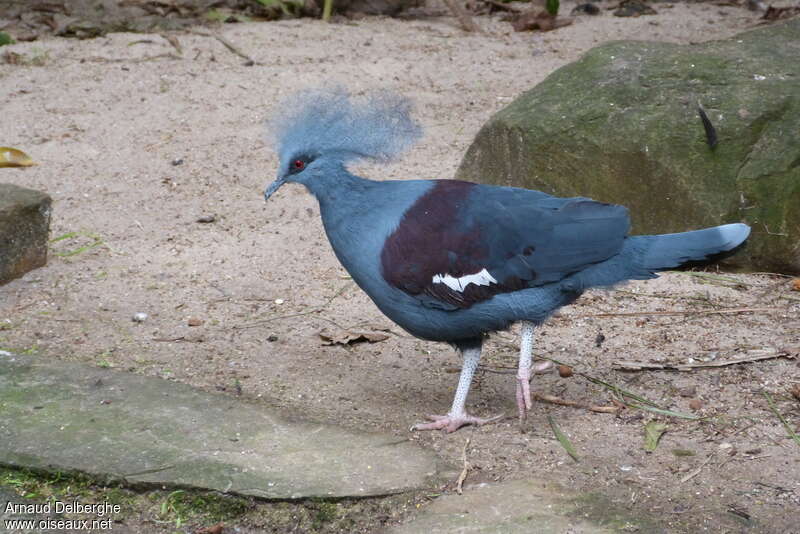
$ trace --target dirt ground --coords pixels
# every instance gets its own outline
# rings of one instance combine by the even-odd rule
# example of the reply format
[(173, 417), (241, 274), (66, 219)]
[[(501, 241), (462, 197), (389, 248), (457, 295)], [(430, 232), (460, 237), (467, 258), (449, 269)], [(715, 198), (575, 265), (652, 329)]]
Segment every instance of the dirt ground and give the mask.
[[(409, 433), (409, 425), (449, 408), (460, 362), (450, 346), (416, 340), (384, 318), (338, 264), (324, 236), (315, 200), (298, 186), (286, 186), (265, 205), (261, 191), (276, 173), (276, 156), (265, 139), (264, 122), (283, 97), (303, 88), (339, 83), (355, 91), (384, 86), (412, 97), (426, 133), (421, 143), (392, 167), (359, 166), (359, 174), (373, 178), (450, 178), (476, 131), (497, 110), (591, 47), (613, 39), (644, 39), (687, 43), (726, 38), (758, 24), (758, 15), (736, 6), (657, 3), (658, 15), (619, 19), (606, 11), (550, 33), (514, 33), (498, 16), (476, 18), (486, 34), (464, 34), (440, 6), (408, 21), (374, 17), (335, 25), (306, 20), (224, 25), (217, 31), (257, 63), (249, 66), (212, 36), (175, 32), (182, 53), (159, 35), (119, 33), (84, 41), (53, 38), (1, 48), (19, 54), (15, 64), (0, 67), (1, 145), (20, 147), (41, 164), (25, 171), (3, 169), (0, 180), (47, 191), (54, 197), (50, 264), (0, 288), (0, 348), (168, 378), (277, 407), (289, 415), (395, 434), (419, 442), (459, 466), (465, 440), (469, 438), (470, 482), (538, 477), (554, 479), (579, 491), (599, 490), (637, 513), (657, 516), (669, 532), (800, 532), (800, 450), (767, 403), (766, 391), (795, 432), (800, 424), (800, 404), (788, 391), (800, 383), (800, 358), (784, 358), (692, 371), (616, 371), (615, 360), (687, 364), (753, 356), (760, 349), (797, 355), (800, 345), (800, 295), (785, 277), (767, 274), (697, 276), (681, 272), (607, 291), (590, 292), (537, 331), (535, 352), (573, 365), (577, 374), (565, 379), (554, 372), (534, 378), (534, 392), (610, 406), (612, 393), (578, 372), (646, 397), (665, 409), (703, 416), (692, 421), (633, 409), (611, 414), (536, 402), (524, 434), (515, 421), (515, 332), (495, 334), (489, 341), (467, 406), (477, 415), (508, 414), (502, 423), (452, 433)], [(387, 341), (323, 346), (319, 331), (339, 328), (389, 332)], [(654, 419), (668, 426), (655, 452), (644, 452), (644, 425)], [(573, 463), (554, 436), (546, 417), (551, 416), (574, 445), (581, 462)], [(748, 309), (740, 313), (714, 313), (727, 307)], [(131, 320), (136, 312), (148, 314), (143, 323)]]

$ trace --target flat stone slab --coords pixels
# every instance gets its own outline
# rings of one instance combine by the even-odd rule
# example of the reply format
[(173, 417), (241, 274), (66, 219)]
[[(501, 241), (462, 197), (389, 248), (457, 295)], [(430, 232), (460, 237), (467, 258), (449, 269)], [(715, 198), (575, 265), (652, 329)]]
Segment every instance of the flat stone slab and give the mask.
[(0, 184), (0, 285), (46, 264), (52, 199), (43, 193), (9, 184)]
[(438, 498), (417, 516), (406, 523), (389, 530), (389, 534), (565, 534), (606, 534), (622, 532), (645, 532), (653, 534), (663, 532), (662, 528), (647, 519), (636, 519), (601, 496), (593, 494), (579, 496), (551, 482), (537, 479), (533, 480), (519, 480), (495, 484), (482, 484), (464, 489), (463, 495), (453, 494)]
[(85, 473), (105, 482), (121, 482), (130, 486), (161, 486), (206, 489), (270, 499), (361, 497), (393, 494), (430, 486), (442, 476), (452, 477), (435, 454), (394, 436), (350, 431), (333, 425), (284, 420), (263, 407), (221, 395), (208, 393), (176, 382), (66, 362), (47, 361), (39, 357), (0, 355), (0, 437), (0, 464), (35, 469)]

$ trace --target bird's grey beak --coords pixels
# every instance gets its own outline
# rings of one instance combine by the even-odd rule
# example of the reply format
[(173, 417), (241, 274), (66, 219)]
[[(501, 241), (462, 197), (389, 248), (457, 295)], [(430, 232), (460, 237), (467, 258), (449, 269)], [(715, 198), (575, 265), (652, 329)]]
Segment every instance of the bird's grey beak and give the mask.
[(284, 177), (280, 177), (267, 187), (264, 193), (265, 203), (269, 199), (271, 195), (281, 187), (285, 182)]

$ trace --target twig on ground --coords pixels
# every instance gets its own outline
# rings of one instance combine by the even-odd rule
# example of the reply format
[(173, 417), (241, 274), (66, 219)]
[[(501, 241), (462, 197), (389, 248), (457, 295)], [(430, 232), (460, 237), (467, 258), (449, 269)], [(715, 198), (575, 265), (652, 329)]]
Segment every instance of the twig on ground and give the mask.
[(696, 476), (700, 473), (703, 468), (710, 462), (714, 455), (712, 452), (708, 457), (699, 467), (695, 469), (690, 472), (680, 480), (680, 483), (684, 483)]
[(748, 363), (784, 357), (791, 359), (795, 358), (800, 350), (794, 351), (780, 350), (774, 348), (751, 350), (745, 353), (754, 355), (720, 361), (708, 362), (700, 362), (688, 364), (655, 363), (634, 361), (626, 361), (620, 360), (612, 362), (613, 369), (629, 371), (650, 370), (673, 370), (688, 371), (699, 368), (714, 368), (744, 363)]
[(781, 422), (785, 428), (789, 437), (795, 441), (798, 446), (800, 446), (800, 436), (794, 432), (794, 431), (786, 420), (778, 410), (774, 403), (772, 398), (768, 392), (764, 391), (763, 394), (766, 399), (769, 406), (771, 410)]
[(459, 0), (444, 0), (444, 2), (453, 14), (458, 20), (462, 29), (468, 32), (473, 32), (484, 33), (481, 29), (474, 21), (469, 13), (459, 4)]
[(456, 490), (459, 495), (463, 493), (462, 487), (471, 466), (467, 460), (467, 450), (470, 443), (470, 438), (467, 438), (462, 451), (462, 456), (463, 468), (457, 480), (456, 485)]
[(776, 308), (772, 307), (766, 308), (746, 308), (729, 308), (706, 310), (679, 310), (657, 311), (627, 312), (616, 312), (576, 315), (560, 314), (559, 317), (564, 318), (614, 317), (631, 317), (655, 315), (660, 316), (706, 315), (749, 313), (754, 313), (778, 311), (783, 311), (785, 308)]
[[(517, 367), (497, 365), (492, 367), (484, 365), (479, 365), (478, 369), (485, 372), (496, 374), (517, 374)], [(547, 369), (537, 369), (535, 365), (531, 368), (534, 374), (546, 374), (551, 371), (552, 367), (548, 367)], [(460, 372), (460, 367), (448, 367), (445, 371), (449, 373), (456, 373)], [(538, 357), (533, 360), (536, 361)]]
[(625, 294), (637, 297), (657, 298), (675, 300), (694, 300), (704, 302), (708, 302), (708, 299), (704, 297), (690, 296), (661, 295), (649, 293), (644, 293), (632, 291), (621, 289), (615, 289), (615, 292), (618, 293)]
[(580, 408), (583, 408), (593, 412), (602, 413), (617, 413), (621, 408), (618, 406), (602, 406), (592, 405), (588, 403), (581, 402), (564, 399), (547, 394), (532, 393), (532, 398), (537, 401), (546, 402), (558, 405)]
[(348, 282), (323, 304), (316, 308), (307, 311), (283, 315), (275, 316), (262, 320), (242, 325), (235, 325), (230, 328), (238, 330), (258, 327), (280, 319), (298, 317), (321, 312), (326, 308), (352, 284)]
[(523, 10), (508, 4), (503, 3), (499, 1), (493, 0), (482, 0), (487, 4), (499, 10), (505, 11), (513, 13), (521, 13)]
[[(574, 370), (575, 374), (604, 387), (615, 393), (626, 407), (639, 409), (649, 411), (663, 415), (691, 420), (699, 419), (699, 416), (672, 411), (661, 408), (654, 402), (623, 389), (617, 386)], [(555, 359), (545, 356), (540, 356), (541, 358), (549, 360), (560, 365), (567, 365)], [(636, 404), (625, 400), (626, 397), (640, 403)]]
[(178, 55), (182, 57), (183, 53), (182, 47), (179, 42), (177, 38), (173, 35), (163, 32), (158, 34), (164, 39), (174, 48)]
[(206, 32), (198, 29), (193, 29), (189, 32), (206, 37), (212, 37), (216, 39), (230, 51), (236, 55), (246, 60), (245, 65), (249, 66), (261, 64), (251, 58), (250, 56), (243, 52), (232, 43), (224, 37), (218, 34)]
[(737, 287), (743, 289), (748, 289), (749, 285), (734, 278), (716, 275), (708, 273), (688, 271), (669, 271), (667, 272), (686, 275), (706, 280), (713, 284), (728, 287)]

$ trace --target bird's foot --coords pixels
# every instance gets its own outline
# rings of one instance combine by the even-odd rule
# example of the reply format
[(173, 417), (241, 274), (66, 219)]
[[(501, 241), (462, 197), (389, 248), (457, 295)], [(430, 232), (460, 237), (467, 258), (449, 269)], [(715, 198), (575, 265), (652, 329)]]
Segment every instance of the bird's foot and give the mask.
[(526, 422), (528, 410), (530, 410), (532, 405), (530, 389), (530, 368), (521, 368), (518, 370), (517, 379), (516, 396), (519, 418), (519, 422), (521, 426)]
[(531, 368), (520, 367), (518, 370), (517, 379), (516, 397), (517, 401), (520, 426), (524, 424), (527, 418), (527, 414), (532, 405), (530, 389), (531, 371), (534, 373), (540, 373), (547, 372), (552, 366), (552, 362), (548, 361), (544, 361), (536, 364)]
[(489, 418), (483, 418), (475, 417), (464, 413), (460, 415), (428, 415), (427, 418), (433, 422), (416, 424), (411, 427), (410, 431), (431, 430), (438, 430), (442, 429), (449, 433), (453, 432), (465, 425), (482, 425), (495, 422), (503, 419), (504, 414), (500, 414)]

